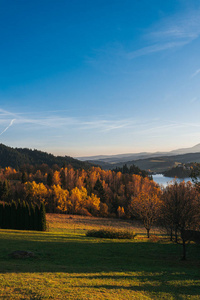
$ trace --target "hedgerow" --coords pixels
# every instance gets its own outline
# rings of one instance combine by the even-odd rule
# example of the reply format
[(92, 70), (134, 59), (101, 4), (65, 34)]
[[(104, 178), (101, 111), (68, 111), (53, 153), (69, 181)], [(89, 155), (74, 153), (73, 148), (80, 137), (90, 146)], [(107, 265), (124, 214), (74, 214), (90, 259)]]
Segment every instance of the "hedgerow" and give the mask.
[(136, 235), (135, 232), (123, 230), (107, 229), (102, 229), (98, 230), (91, 230), (87, 231), (86, 236), (89, 237), (105, 238), (112, 239), (134, 239)]

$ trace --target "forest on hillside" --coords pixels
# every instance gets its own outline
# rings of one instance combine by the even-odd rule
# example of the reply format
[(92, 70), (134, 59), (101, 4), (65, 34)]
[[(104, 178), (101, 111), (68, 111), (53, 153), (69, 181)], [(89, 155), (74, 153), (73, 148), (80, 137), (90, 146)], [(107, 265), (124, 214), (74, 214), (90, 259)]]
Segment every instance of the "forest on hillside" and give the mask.
[[(158, 188), (155, 183), (142, 173), (143, 176), (130, 173), (133, 169), (127, 169), (128, 173), (123, 174), (121, 171), (105, 171), (98, 167), (93, 167), (87, 170), (81, 169), (75, 169), (70, 166), (61, 168), (55, 165), (53, 169), (44, 163), (39, 167), (27, 164), (17, 170), (10, 167), (2, 168), (0, 172), (0, 200), (5, 202), (18, 201), (18, 200), (37, 205), (44, 203), (47, 212), (51, 212), (86, 215), (100, 216), (104, 217), (109, 216), (114, 217), (118, 216), (123, 217), (131, 217), (131, 200), (133, 196), (138, 194), (142, 191), (154, 191), (158, 192)], [(135, 171), (139, 172), (138, 167)]]
[(57, 165), (60, 167), (71, 164), (69, 165), (73, 166), (75, 169), (82, 168), (86, 169), (91, 168), (92, 164), (75, 159), (69, 156), (55, 156), (51, 154), (41, 151), (34, 149), (34, 150), (26, 148), (14, 148), (6, 146), (7, 145), (0, 144), (0, 166), (4, 168), (8, 166), (9, 166), (16, 169), (22, 168), (21, 167), (26, 164), (37, 166), (39, 167), (42, 164), (46, 164), (50, 167), (54, 167), (52, 166)]
[[(147, 235), (149, 238), (152, 226), (156, 224), (162, 226), (168, 233), (171, 237), (175, 236), (175, 241), (178, 241), (178, 233), (181, 238), (184, 246), (187, 239), (194, 239), (193, 234), (196, 236), (196, 230), (199, 231), (200, 225), (200, 187), (197, 181), (195, 186), (190, 182), (173, 183), (162, 189), (149, 177), (136, 174), (130, 174), (130, 169), (127, 169), (128, 173), (123, 173), (119, 171), (105, 171), (98, 167), (92, 167), (86, 170), (82, 169), (75, 169), (70, 166), (59, 168), (57, 165), (52, 168), (43, 163), (39, 168), (35, 166), (27, 164), (19, 170), (9, 167), (0, 169), (0, 203), (1, 211), (7, 211), (8, 215), (7, 219), (12, 219), (11, 212), (11, 208), (15, 206), (20, 209), (24, 207), (37, 207), (45, 207), (46, 211), (52, 213), (72, 214), (103, 217), (137, 219), (141, 221), (147, 231)], [(4, 228), (7, 221), (4, 216)], [(199, 232), (197, 232), (197, 238), (199, 242)], [(184, 258), (185, 256), (185, 247), (184, 249)]]

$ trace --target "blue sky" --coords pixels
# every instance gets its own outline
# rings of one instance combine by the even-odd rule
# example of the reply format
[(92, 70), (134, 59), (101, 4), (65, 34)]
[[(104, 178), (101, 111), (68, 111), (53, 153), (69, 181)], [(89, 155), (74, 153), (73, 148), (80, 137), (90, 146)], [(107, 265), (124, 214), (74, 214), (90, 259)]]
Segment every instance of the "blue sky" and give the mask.
[(200, 2), (196, 0), (165, 1), (161, 0), (58, 0), (0, 0), (0, 143), (15, 147), (25, 147), (42, 150), (56, 154), (75, 156), (106, 154), (131, 153), (145, 151), (160, 151), (192, 146), (200, 142)]

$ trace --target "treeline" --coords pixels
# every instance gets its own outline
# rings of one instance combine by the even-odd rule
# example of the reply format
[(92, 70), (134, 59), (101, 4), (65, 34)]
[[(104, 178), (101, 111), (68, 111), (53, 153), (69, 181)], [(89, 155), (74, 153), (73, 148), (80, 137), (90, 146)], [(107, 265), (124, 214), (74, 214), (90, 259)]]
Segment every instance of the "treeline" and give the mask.
[(127, 164), (123, 165), (123, 167), (117, 167), (113, 169), (112, 170), (116, 172), (121, 172), (123, 174), (130, 174), (141, 175), (143, 177), (148, 177), (152, 179), (152, 177), (150, 177), (148, 172), (144, 170), (142, 170), (138, 167), (133, 164), (129, 167), (128, 167)]
[[(125, 173), (110, 170), (106, 171), (96, 167), (93, 167), (87, 170), (81, 169), (75, 169), (71, 167), (53, 168), (43, 164), (39, 169), (28, 165), (21, 171), (9, 167), (0, 170), (0, 201), (4, 202), (4, 213), (0, 215), (0, 219), (5, 220), (3, 215), (9, 214), (5, 219), (15, 220), (19, 219), (24, 221), (26, 215), (30, 215), (33, 205), (36, 211), (38, 206), (45, 207), (47, 212), (56, 213), (77, 214), (91, 216), (128, 218), (141, 220), (147, 231), (148, 238), (153, 225), (159, 225), (166, 229), (172, 240), (178, 241), (181, 237), (184, 246), (188, 238), (188, 231), (198, 231), (200, 227), (200, 189), (197, 181), (195, 186), (189, 182), (187, 183), (183, 182), (179, 184), (176, 181), (165, 188), (161, 189), (154, 181), (140, 175)], [(11, 211), (18, 199), (23, 203), (28, 203), (16, 207), (22, 212), (15, 218), (12, 217)], [(29, 221), (29, 229), (34, 224)], [(33, 227), (38, 230), (39, 227)], [(195, 174), (197, 179), (197, 171)]]
[(35, 206), (31, 203), (30, 205), (26, 202), (21, 203), (19, 200), (16, 204), (16, 202), (12, 201), (11, 203), (0, 203), (0, 228), (5, 229), (29, 230), (45, 231), (46, 229), (46, 214), (44, 204), (42, 202), (40, 206), (36, 205)]
[(44, 203), (47, 212), (51, 212), (87, 215), (106, 217), (132, 217), (131, 204), (133, 197), (143, 191), (152, 189), (158, 185), (147, 177), (139, 175), (119, 172), (110, 170), (106, 171), (97, 167), (93, 167), (87, 170), (68, 167), (59, 168), (57, 165), (52, 168), (43, 163), (38, 169), (34, 166), (26, 164), (19, 171), (9, 167), (0, 170), (0, 200), (6, 202), (16, 201), (19, 199), (28, 203), (39, 204)]
[(190, 167), (181, 166), (177, 166), (175, 167), (174, 167), (164, 172), (163, 171), (164, 176), (168, 177), (172, 177), (185, 178), (190, 177), (192, 172), (192, 168)]
[(68, 156), (55, 156), (51, 154), (41, 151), (34, 149), (34, 150), (26, 148), (14, 148), (6, 146), (2, 144), (0, 144), (0, 162), (1, 167), (5, 167), (10, 166), (16, 169), (20, 169), (23, 165), (38, 165), (38, 166), (44, 163), (50, 167), (54, 165), (58, 165), (60, 167), (64, 165), (72, 165), (75, 169), (79, 168), (83, 168), (87, 169), (87, 168), (91, 167), (91, 163), (83, 162)]

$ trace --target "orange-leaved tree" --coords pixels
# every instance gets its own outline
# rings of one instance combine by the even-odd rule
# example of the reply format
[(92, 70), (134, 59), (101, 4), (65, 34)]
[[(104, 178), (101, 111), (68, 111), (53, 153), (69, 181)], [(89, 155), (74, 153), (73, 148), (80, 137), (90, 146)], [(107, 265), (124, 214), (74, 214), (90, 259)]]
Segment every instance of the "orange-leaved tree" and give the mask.
[(158, 220), (160, 214), (162, 202), (161, 199), (161, 192), (154, 182), (149, 180), (148, 185), (146, 181), (145, 185), (142, 190), (138, 195), (134, 196), (133, 197), (132, 195), (130, 208), (131, 208), (132, 215), (138, 218), (142, 221), (144, 226), (147, 231), (147, 237), (149, 238), (151, 229), (153, 224)]
[(198, 190), (193, 186), (191, 182), (184, 182), (178, 183), (175, 181), (174, 183), (167, 186), (163, 194), (163, 205), (162, 212), (163, 210), (162, 216), (165, 226), (167, 225), (171, 230), (175, 232), (176, 239), (175, 241), (179, 243), (179, 235), (181, 239), (183, 247), (183, 260), (187, 259), (186, 258), (186, 242), (190, 241), (189, 237), (187, 233), (189, 231), (194, 231), (199, 229), (200, 223), (200, 195)]

